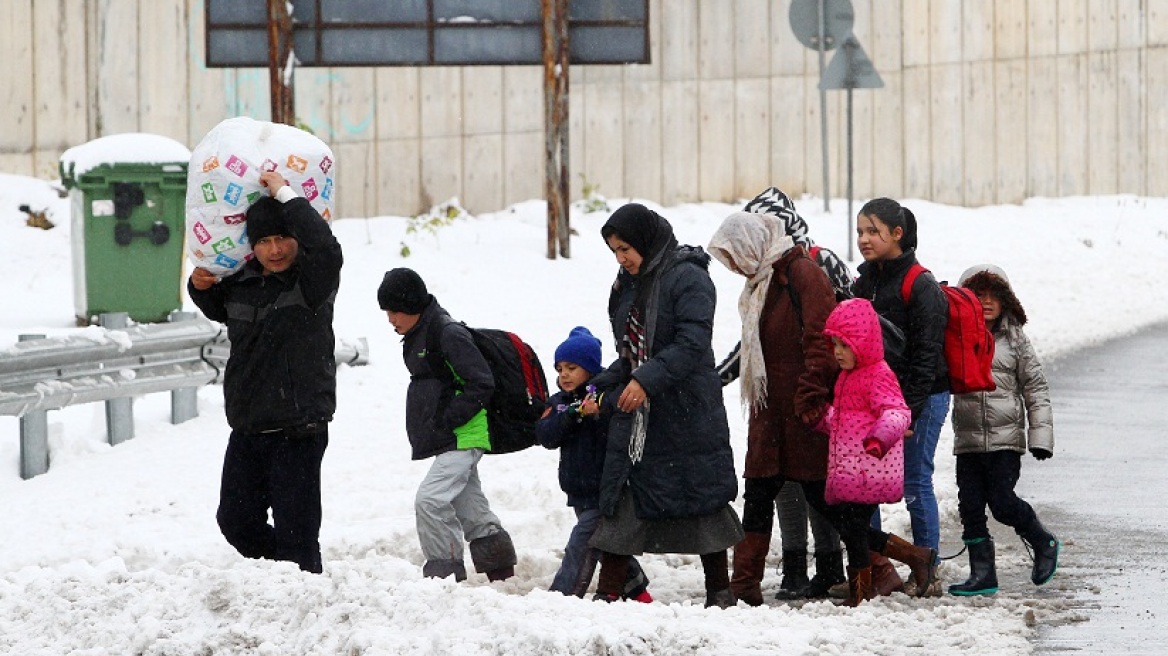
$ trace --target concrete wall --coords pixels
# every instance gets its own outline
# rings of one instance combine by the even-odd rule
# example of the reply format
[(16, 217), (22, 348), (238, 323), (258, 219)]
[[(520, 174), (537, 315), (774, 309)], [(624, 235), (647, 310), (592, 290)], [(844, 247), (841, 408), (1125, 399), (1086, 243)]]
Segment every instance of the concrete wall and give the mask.
[[(884, 80), (884, 89), (853, 91), (855, 196), (915, 197), (969, 206), (1020, 201), (1026, 197), (1126, 193), (1168, 196), (1168, 15), (1168, 0), (855, 0), (855, 34)], [(789, 0), (651, 0), (652, 65), (579, 67), (570, 70), (570, 162), (574, 197), (586, 178), (608, 197), (640, 197), (662, 202), (729, 201), (751, 196), (772, 183), (793, 194), (823, 194), (817, 57), (793, 38), (788, 19)], [(269, 117), (267, 70), (205, 68), (202, 0), (2, 0), (0, 9), (0, 121), (0, 171), (51, 178), (62, 150), (101, 135), (140, 131), (167, 135), (193, 147), (216, 122), (234, 115)], [(302, 68), (295, 75), (297, 116), (335, 149), (340, 165), (339, 216), (411, 215), (455, 195), (472, 211), (487, 211), (543, 195), (542, 70), (538, 67), (468, 67), (464, 68)], [(830, 91), (828, 111), (832, 196), (846, 194), (846, 92)]]

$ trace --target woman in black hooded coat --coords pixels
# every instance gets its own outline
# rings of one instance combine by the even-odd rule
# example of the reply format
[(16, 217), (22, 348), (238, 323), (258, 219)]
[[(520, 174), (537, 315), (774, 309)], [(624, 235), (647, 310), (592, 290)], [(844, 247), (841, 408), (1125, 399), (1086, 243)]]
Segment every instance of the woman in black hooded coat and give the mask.
[(678, 245), (669, 222), (643, 205), (629, 204), (617, 209), (600, 231), (622, 268), (613, 284), (608, 309), (620, 358), (595, 379), (615, 409), (610, 429), (599, 504), (606, 517), (590, 544), (603, 552), (597, 596), (602, 599), (618, 598), (626, 576), (629, 556), (645, 552), (700, 554), (705, 576), (706, 605), (724, 607), (735, 604), (729, 588), (726, 550), (744, 537), (742, 526), (730, 503), (737, 497), (737, 482), (722, 391), (711, 345), (716, 292), (707, 270), (710, 258), (700, 247)]

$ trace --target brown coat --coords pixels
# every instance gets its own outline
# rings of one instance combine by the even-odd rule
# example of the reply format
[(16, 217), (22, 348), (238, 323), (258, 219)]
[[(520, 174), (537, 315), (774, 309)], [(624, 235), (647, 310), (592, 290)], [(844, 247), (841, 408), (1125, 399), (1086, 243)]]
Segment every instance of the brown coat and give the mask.
[[(744, 474), (746, 478), (781, 477), (799, 481), (825, 480), (828, 454), (828, 437), (809, 429), (799, 418), (800, 413), (824, 408), (830, 402), (830, 391), (838, 368), (828, 342), (822, 332), (827, 317), (836, 304), (834, 293), (826, 275), (809, 257), (802, 246), (790, 249), (774, 266), (775, 270), (762, 311), (759, 331), (767, 373), (767, 405), (752, 414), (749, 424), (748, 443)], [(793, 286), (802, 311), (796, 308), (788, 284)]]

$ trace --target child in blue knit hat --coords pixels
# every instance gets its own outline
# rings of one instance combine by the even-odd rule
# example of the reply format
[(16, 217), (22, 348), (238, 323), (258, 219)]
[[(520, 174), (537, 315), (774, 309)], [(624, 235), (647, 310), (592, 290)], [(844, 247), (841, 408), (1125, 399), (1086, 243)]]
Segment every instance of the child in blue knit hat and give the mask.
[[(559, 479), (561, 487), (567, 495), (567, 504), (575, 510), (577, 520), (564, 551), (563, 561), (549, 589), (582, 598), (591, 583), (600, 553), (588, 545), (603, 516), (599, 508), (600, 484), (607, 440), (608, 412), (602, 412), (602, 396), (588, 383), (601, 369), (601, 341), (582, 325), (571, 330), (569, 336), (555, 351), (555, 367), (560, 391), (549, 399), (549, 405), (535, 428), (539, 443), (549, 449), (560, 448)], [(647, 590), (648, 581), (637, 560), (632, 559), (621, 597), (647, 603), (653, 600)]]

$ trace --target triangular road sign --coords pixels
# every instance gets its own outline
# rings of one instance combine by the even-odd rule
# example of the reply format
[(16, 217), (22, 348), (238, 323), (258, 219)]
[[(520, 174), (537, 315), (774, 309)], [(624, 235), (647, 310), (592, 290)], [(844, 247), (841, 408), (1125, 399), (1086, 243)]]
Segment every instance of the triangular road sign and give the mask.
[(819, 86), (820, 90), (868, 88), (882, 88), (884, 84), (868, 56), (853, 35), (849, 35), (837, 50), (821, 79)]

